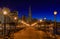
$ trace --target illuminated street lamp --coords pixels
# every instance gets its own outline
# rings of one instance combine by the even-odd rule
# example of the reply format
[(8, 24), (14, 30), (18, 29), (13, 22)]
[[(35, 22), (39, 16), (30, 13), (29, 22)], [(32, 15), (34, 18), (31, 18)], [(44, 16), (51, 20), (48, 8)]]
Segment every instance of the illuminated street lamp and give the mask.
[(54, 11), (54, 15), (57, 15), (57, 11)]
[[(42, 19), (39, 20), (41, 24), (43, 21)], [(41, 26), (42, 25), (38, 26), (41, 27)]]
[(17, 22), (16, 24), (17, 20), (17, 17), (14, 17), (15, 23), (15, 28), (16, 30), (16, 26)]
[(17, 20), (17, 17), (14, 17), (14, 20)]
[(55, 32), (56, 34), (56, 19), (57, 11), (54, 11), (54, 22)]
[(5, 36), (6, 32), (6, 16), (8, 12), (7, 11), (3, 11), (4, 19), (4, 29), (3, 33), (4, 35), (4, 39), (5, 39), (6, 35)]
[(4, 11), (3, 14), (6, 15), (7, 15), (7, 11)]
[(16, 25), (17, 19), (18, 21), (17, 17), (14, 17), (15, 23)]
[(46, 17), (43, 19), (46, 20)]
[(40, 18), (40, 22), (43, 22), (42, 18), (41, 20)]
[(54, 23), (56, 29), (56, 19), (57, 11), (54, 11)]

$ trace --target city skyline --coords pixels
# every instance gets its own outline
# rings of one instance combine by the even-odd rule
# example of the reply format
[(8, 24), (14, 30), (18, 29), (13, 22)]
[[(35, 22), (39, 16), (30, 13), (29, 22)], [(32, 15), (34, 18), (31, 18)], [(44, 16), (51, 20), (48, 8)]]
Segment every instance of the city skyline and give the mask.
[(49, 20), (52, 19), (50, 20), (54, 20), (54, 12), (56, 9), (57, 13), (58, 11), (57, 18), (56, 20), (60, 22), (60, 1), (58, 0), (17, 0), (19, 1), (15, 0), (1, 0), (0, 3), (0, 7), (6, 7), (10, 8), (11, 11), (16, 10), (17, 10), (19, 14), (18, 14), (20, 18), (23, 14), (24, 15), (28, 16), (29, 10), (29, 6), (31, 6), (32, 18), (35, 18), (40, 19), (45, 17)]

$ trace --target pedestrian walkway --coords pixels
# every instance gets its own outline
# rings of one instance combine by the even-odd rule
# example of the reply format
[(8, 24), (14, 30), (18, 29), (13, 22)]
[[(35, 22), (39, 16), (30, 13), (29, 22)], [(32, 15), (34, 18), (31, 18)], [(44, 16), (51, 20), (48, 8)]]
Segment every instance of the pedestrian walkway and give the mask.
[(60, 35), (57, 35), (57, 39), (60, 39)]
[(24, 30), (22, 30), (14, 34), (14, 39), (45, 39), (46, 33), (42, 31), (37, 31), (33, 28), (31, 27), (29, 27)]

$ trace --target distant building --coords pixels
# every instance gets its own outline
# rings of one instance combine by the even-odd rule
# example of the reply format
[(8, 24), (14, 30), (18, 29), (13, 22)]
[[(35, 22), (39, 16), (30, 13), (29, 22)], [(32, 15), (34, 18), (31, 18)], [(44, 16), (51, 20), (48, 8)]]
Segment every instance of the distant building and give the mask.
[(33, 20), (32, 19), (31, 7), (30, 5), (29, 7), (29, 21)]
[(24, 15), (22, 15), (22, 20), (25, 21), (26, 21), (26, 16)]

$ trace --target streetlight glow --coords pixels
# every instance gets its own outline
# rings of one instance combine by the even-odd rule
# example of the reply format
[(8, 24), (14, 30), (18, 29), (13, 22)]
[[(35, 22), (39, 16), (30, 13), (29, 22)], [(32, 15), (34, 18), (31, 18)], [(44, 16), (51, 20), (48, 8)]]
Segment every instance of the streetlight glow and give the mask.
[(57, 13), (57, 11), (54, 11), (54, 15), (58, 14)]
[[(57, 11), (54, 11), (54, 26), (56, 27), (53, 28), (57, 29), (56, 26), (57, 27), (56, 23), (56, 19)], [(56, 30), (55, 31), (57, 34)]]
[(17, 18), (18, 17), (14, 17), (15, 21)]
[(3, 14), (6, 15), (7, 15), (7, 11), (3, 11)]
[(8, 12), (4, 7), (2, 11), (2, 12), (4, 16), (4, 26), (2, 27), (4, 27), (3, 31), (4, 35), (3, 33), (4, 37), (4, 39), (5, 39), (6, 35), (5, 34), (7, 30), (5, 29), (7, 28), (6, 23), (6, 17), (8, 13)]
[(40, 19), (40, 23), (41, 22), (44, 20)]
[(46, 20), (46, 17), (43, 19)]

